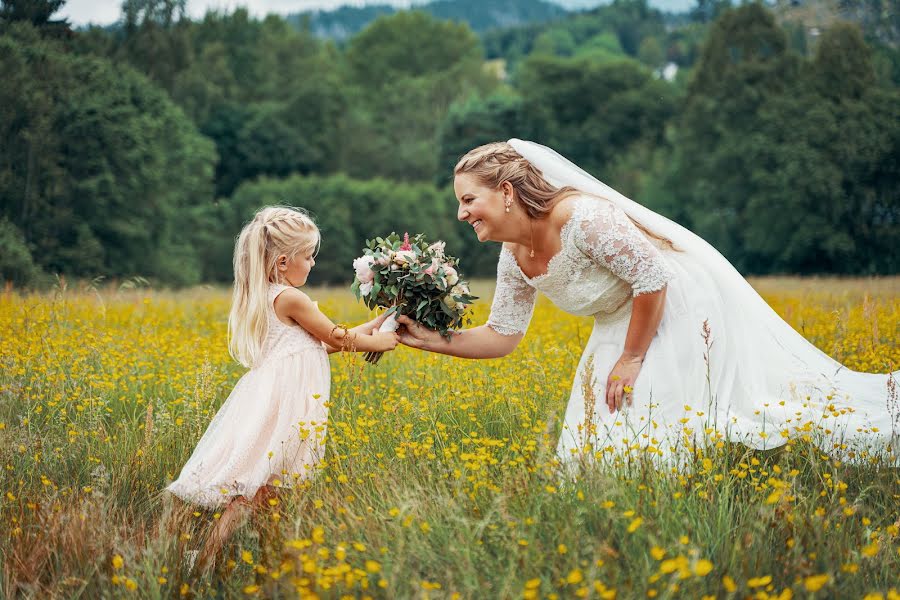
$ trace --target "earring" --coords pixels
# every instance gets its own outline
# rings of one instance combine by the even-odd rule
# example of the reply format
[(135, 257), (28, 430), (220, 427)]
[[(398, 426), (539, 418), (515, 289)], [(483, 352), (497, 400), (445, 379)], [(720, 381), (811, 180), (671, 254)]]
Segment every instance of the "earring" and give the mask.
[(510, 198), (509, 200), (508, 197), (505, 202), (505, 211), (506, 213), (510, 213), (510, 210), (512, 202)]

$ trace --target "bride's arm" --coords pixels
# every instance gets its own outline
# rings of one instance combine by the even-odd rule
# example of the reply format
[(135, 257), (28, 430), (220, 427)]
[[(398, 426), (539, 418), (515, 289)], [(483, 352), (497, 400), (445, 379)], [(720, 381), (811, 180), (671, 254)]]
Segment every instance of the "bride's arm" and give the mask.
[(536, 290), (525, 281), (510, 251), (503, 247), (498, 262), (498, 275), (490, 315), (485, 325), (453, 333), (449, 339), (443, 337), (437, 332), (426, 328), (405, 316), (398, 317), (398, 322), (406, 326), (406, 331), (401, 333), (400, 341), (409, 346), (443, 354), (466, 358), (498, 358), (510, 354), (524, 337), (531, 319), (536, 299)]
[(644, 358), (663, 316), (666, 290), (666, 286), (657, 291), (641, 294), (633, 298), (632, 312), (622, 354), (609, 373), (606, 385), (606, 403), (610, 413), (621, 407), (624, 399), (631, 403), (631, 391), (639, 375)]
[(622, 353), (610, 372), (606, 384), (606, 403), (611, 413), (621, 407), (624, 399), (631, 403), (631, 391), (640, 372), (643, 360), (662, 319), (667, 285), (673, 274), (659, 250), (652, 244), (622, 210), (608, 202), (598, 202), (589, 206), (590, 210), (583, 216), (575, 242), (581, 251), (630, 285), (633, 296), (632, 313)]
[(666, 288), (664, 287), (658, 291), (639, 295), (634, 297), (631, 317), (625, 340), (622, 358), (643, 360), (662, 319), (666, 292)]
[(399, 316), (397, 320), (400, 324), (405, 326), (407, 330), (400, 332), (400, 342), (408, 346), (429, 351), (458, 357), (475, 359), (498, 358), (510, 354), (524, 337), (524, 333), (517, 333), (510, 335), (504, 335), (497, 332), (489, 326), (485, 325), (453, 333), (449, 340), (436, 331), (428, 329), (406, 316)]

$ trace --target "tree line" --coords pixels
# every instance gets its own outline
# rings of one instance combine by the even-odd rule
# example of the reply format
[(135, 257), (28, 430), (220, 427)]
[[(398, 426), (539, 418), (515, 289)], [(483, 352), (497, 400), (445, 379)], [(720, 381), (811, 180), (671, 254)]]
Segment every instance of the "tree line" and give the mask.
[[(144, 276), (167, 286), (229, 281), (233, 238), (258, 205), (276, 202), (308, 207), (321, 223), (324, 237), (316, 281), (343, 282), (364, 239), (394, 230), (421, 231), (446, 240), (471, 276), (491, 276), (497, 246), (478, 244), (458, 222), (450, 179), (455, 159), (476, 144), (512, 137), (529, 138), (550, 145), (614, 187), (686, 225), (710, 241), (745, 273), (897, 273), (900, 238), (900, 93), (893, 69), (898, 49), (850, 24), (836, 24), (803, 44), (763, 6), (703, 2), (678, 28), (641, 0), (624, 0), (562, 20), (476, 35), (468, 26), (409, 10), (381, 17), (342, 44), (324, 40), (276, 15), (257, 20), (241, 9), (187, 20), (183, 0), (125, 0), (119, 26), (74, 30), (52, 17), (61, 0), (4, 0), (0, 13), (0, 195), (0, 274), (20, 284), (38, 284), (56, 272), (86, 278)], [(673, 81), (661, 77), (663, 63), (681, 66)]]

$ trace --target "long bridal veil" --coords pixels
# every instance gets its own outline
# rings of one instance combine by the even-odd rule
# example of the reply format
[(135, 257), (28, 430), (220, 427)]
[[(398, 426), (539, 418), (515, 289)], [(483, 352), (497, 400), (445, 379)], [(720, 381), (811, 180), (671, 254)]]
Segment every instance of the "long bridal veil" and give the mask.
[[(799, 429), (814, 420), (827, 435), (820, 443), (826, 451), (852, 459), (866, 457), (869, 449), (887, 450), (897, 457), (900, 434), (900, 402), (897, 397), (897, 371), (887, 374), (872, 374), (852, 371), (822, 352), (778, 316), (723, 255), (700, 237), (678, 224), (631, 200), (598, 180), (550, 148), (531, 142), (512, 138), (508, 143), (556, 186), (571, 186), (580, 191), (607, 199), (648, 230), (673, 242), (676, 257), (681, 256), (690, 268), (703, 271), (703, 280), (711, 282), (705, 292), (717, 309), (707, 323), (712, 338), (709, 360), (711, 394), (726, 405), (733, 422), (753, 422), (758, 425), (768, 418), (777, 434), (749, 435), (745, 441), (754, 447), (768, 448), (784, 444), (790, 424)], [(698, 323), (696, 335), (702, 335), (702, 323)]]

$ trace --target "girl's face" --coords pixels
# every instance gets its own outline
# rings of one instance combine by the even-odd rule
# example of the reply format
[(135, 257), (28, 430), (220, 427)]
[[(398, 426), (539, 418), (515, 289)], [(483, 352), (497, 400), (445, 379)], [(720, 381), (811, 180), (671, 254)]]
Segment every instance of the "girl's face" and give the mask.
[(512, 188), (507, 182), (497, 190), (486, 187), (473, 175), (469, 173), (458, 174), (454, 179), (454, 189), (459, 205), (457, 216), (458, 220), (468, 222), (473, 228), (479, 241), (483, 242), (488, 240), (499, 241), (504, 241), (504, 228), (510, 224), (506, 210), (506, 201), (511, 199)]
[(312, 250), (305, 252), (297, 253), (292, 259), (288, 259), (286, 255), (280, 255), (276, 261), (276, 266), (281, 276), (282, 281), (293, 287), (299, 287), (305, 284), (312, 268), (315, 264), (315, 260)]

